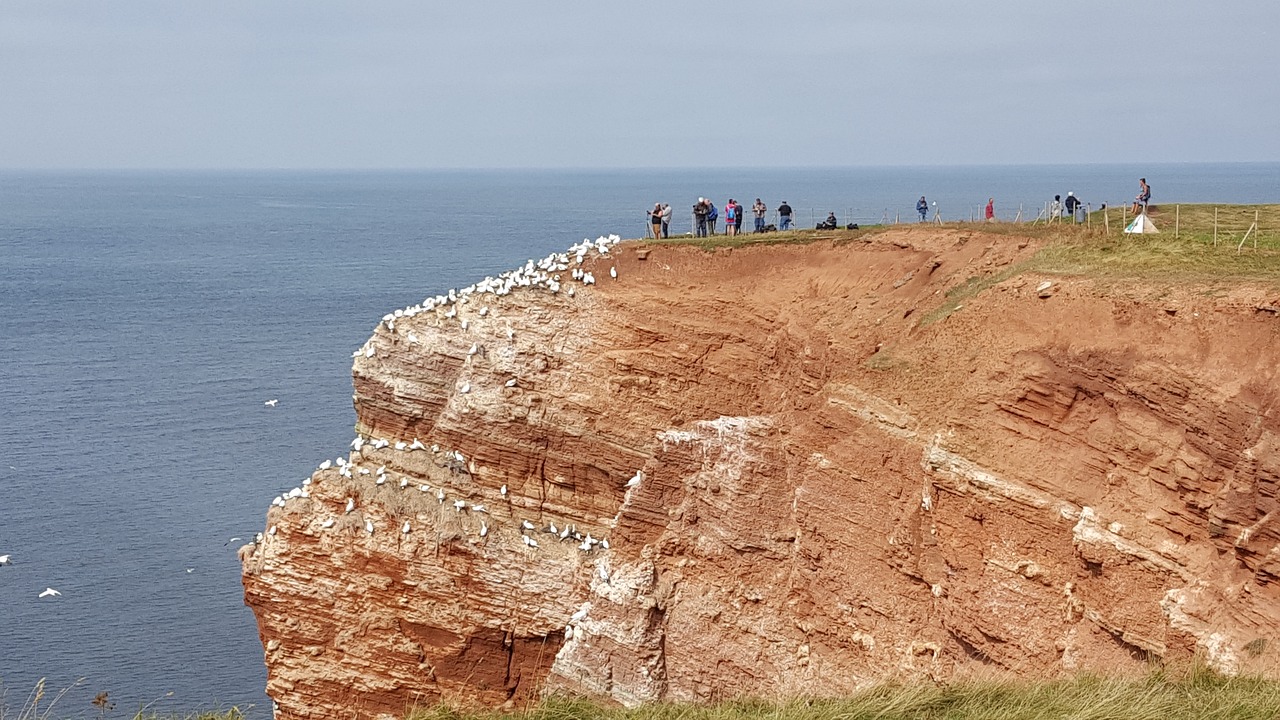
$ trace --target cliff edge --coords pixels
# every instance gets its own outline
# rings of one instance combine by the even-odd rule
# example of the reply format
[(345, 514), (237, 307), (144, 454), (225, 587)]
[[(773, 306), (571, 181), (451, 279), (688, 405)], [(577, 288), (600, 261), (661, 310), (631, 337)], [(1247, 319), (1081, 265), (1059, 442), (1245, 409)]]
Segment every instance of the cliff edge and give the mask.
[(438, 702), (495, 707), (559, 689), (620, 703), (841, 694), (885, 680), (962, 678), (996, 671), (1038, 678), (1075, 670), (1117, 672), (1199, 655), (1220, 671), (1273, 674), (1280, 621), (1279, 422), (1276, 416), (1280, 326), (1265, 286), (1187, 287), (1007, 272), (1037, 251), (1037, 240), (973, 229), (910, 227), (798, 245), (766, 245), (706, 251), (686, 246), (601, 241), (388, 316), (353, 360), (357, 438), (350, 453), (321, 465), (307, 484), (272, 503), (262, 540), (242, 549), (245, 595), (258, 620), (277, 718), (399, 717), (410, 707)]

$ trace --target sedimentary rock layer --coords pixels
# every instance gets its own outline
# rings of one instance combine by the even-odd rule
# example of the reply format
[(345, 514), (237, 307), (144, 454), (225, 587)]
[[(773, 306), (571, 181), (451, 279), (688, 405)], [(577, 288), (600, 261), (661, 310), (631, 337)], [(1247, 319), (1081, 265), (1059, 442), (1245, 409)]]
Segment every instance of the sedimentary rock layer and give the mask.
[(244, 549), (244, 584), (265, 644), (270, 693), (284, 719), (399, 716), (415, 704), (503, 705), (562, 690), (620, 703), (840, 694), (880, 681), (1009, 673), (1030, 677), (1083, 669), (1113, 672), (1201, 654), (1221, 671), (1273, 671), (1280, 607), (1276, 382), (1279, 326), (1267, 288), (1116, 284), (1007, 271), (1035, 250), (1034, 241), (970, 231), (913, 228), (847, 241), (715, 251), (634, 243), (583, 258), (594, 285), (565, 277), (556, 293), (543, 286), (477, 296), (381, 324), (353, 363), (357, 433), (368, 441), (269, 512), (263, 541)]

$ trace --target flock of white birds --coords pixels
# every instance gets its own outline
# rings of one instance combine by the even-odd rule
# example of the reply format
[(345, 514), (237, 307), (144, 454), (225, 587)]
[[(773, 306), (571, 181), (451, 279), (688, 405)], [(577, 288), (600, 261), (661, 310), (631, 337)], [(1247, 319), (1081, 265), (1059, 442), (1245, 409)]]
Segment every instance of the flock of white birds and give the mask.
[[(389, 313), (378, 323), (394, 334), (397, 321), (433, 312), (440, 321), (457, 319), (459, 307), (486, 295), (503, 296), (521, 288), (538, 289), (575, 296), (574, 281), (586, 286), (596, 283), (592, 273), (580, 267), (590, 254), (608, 259), (610, 249), (621, 240), (617, 235), (577, 243), (564, 253), (555, 253), (539, 261), (530, 260), (523, 266), (495, 277), (489, 277), (469, 287), (428, 298), (420, 304)], [(459, 449), (445, 449), (436, 444), (428, 446), (415, 437), (412, 441), (357, 436), (351, 443), (349, 456), (323, 461), (318, 468), (319, 473), (334, 472), (346, 479), (368, 478), (375, 486), (385, 486), (402, 491), (433, 495), (441, 509), (448, 503), (456, 513), (483, 516), (475, 532), (481, 539), (490, 535), (492, 517), (486, 506), (475, 498), (484, 499), (485, 490), (478, 487), (465, 498), (451, 498), (444, 488), (418, 483), (407, 476), (396, 478), (389, 473), (385, 461), (373, 468), (374, 458), (385, 452), (429, 452), (437, 466), (446, 467), (456, 476), (474, 477), (475, 467)], [(575, 524), (563, 521), (558, 526), (553, 520), (542, 527), (512, 510), (509, 517), (517, 521), (522, 545), (532, 550), (539, 547), (538, 537), (565, 543), (573, 542), (583, 554), (610, 547), (608, 539), (580, 533)], [(311, 486), (322, 477), (314, 474), (297, 486), (274, 498), (271, 505), (284, 508), (293, 500), (311, 498)], [(377, 351), (372, 338), (352, 354), (354, 358), (373, 358)], [(390, 524), (406, 537), (414, 531), (412, 519)], [(504, 483), (491, 500), (511, 505), (508, 488)], [(371, 536), (379, 529), (371, 515), (365, 515), (363, 528)], [(356, 497), (348, 496), (342, 514), (351, 514), (357, 510)], [(628, 490), (638, 485), (644, 474), (638, 470), (624, 485)], [(319, 526), (327, 531), (337, 525), (338, 515), (323, 519)], [(258, 533), (254, 542), (260, 543), (277, 533), (273, 524), (265, 533)], [(480, 343), (473, 343), (467, 353), (468, 359), (484, 351)], [(484, 306), (474, 315), (491, 319), (489, 306)], [(462, 395), (471, 391), (470, 382), (463, 382), (457, 389)], [(508, 323), (505, 330), (508, 341), (514, 339), (515, 329)], [(463, 318), (458, 321), (464, 333), (470, 328), (470, 320)], [(411, 345), (420, 341), (412, 331), (405, 337)], [(504, 383), (505, 387), (516, 387), (518, 381), (514, 377)], [(614, 265), (610, 270), (611, 278), (619, 277)]]

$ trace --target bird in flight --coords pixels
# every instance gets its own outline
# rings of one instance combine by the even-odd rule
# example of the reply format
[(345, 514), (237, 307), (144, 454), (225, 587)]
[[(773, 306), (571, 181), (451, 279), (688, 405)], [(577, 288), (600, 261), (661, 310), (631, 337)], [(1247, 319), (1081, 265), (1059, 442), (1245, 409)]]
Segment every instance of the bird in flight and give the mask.
[(278, 402), (278, 399), (272, 399), (264, 402), (264, 406), (269, 407), (275, 407)]
[(55, 589), (48, 587), (38, 595), (41, 598), (59, 596), (63, 593)]

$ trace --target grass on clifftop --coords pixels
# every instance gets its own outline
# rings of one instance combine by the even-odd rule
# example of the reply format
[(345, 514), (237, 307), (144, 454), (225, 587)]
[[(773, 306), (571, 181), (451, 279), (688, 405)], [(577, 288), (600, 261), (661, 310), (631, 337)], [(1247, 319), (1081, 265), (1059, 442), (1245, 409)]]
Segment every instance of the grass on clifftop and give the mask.
[(585, 701), (550, 700), (518, 713), (461, 713), (442, 707), (410, 714), (410, 720), (709, 720), (1033, 720), (1065, 718), (1083, 720), (1274, 720), (1280, 716), (1280, 682), (1249, 678), (1226, 678), (1202, 669), (1177, 678), (1158, 671), (1145, 678), (1126, 680), (1083, 676), (1056, 682), (971, 682), (939, 687), (931, 684), (878, 687), (845, 699), (798, 701), (782, 704), (748, 701), (729, 702), (708, 706), (657, 704), (629, 710), (606, 708)]
[[(1150, 235), (1123, 235), (1124, 220), (1133, 218), (1119, 207), (1092, 213), (1087, 224), (1055, 223), (949, 223), (940, 227), (1045, 241), (1045, 245), (1032, 259), (1011, 269), (1013, 274), (1035, 272), (1121, 278), (1196, 280), (1247, 280), (1280, 283), (1280, 205), (1228, 205), (1196, 204), (1152, 206), (1149, 216), (1161, 232)], [(803, 244), (824, 241), (846, 244), (897, 228), (920, 227), (906, 224), (897, 226), (872, 226), (854, 230), (798, 230), (760, 234), (748, 232), (735, 236), (718, 235), (706, 238), (676, 237), (656, 242), (694, 246), (710, 250), (758, 245)], [(1258, 226), (1238, 252), (1237, 247), (1257, 215)], [(1217, 212), (1217, 229), (1215, 245), (1215, 208)]]

